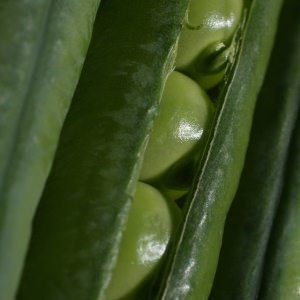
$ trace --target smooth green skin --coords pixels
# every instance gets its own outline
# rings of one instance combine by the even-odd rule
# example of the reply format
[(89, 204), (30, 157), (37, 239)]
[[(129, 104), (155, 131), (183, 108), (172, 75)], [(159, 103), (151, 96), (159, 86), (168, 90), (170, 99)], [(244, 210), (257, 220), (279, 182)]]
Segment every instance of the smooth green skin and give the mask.
[(61, 1), (35, 0), (22, 1), (18, 0), (2, 0), (0, 6), (0, 143), (0, 299), (10, 300), (14, 298), (30, 236), (32, 219), (52, 162), (61, 128), (79, 77), (90, 39), (92, 26), (100, 0), (76, 1), (65, 0)]
[(169, 257), (169, 264), (161, 281), (161, 289), (157, 298), (166, 300), (181, 299), (190, 299), (203, 300), (208, 298), (212, 285), (222, 241), (222, 235), (227, 213), (237, 189), (241, 171), (243, 167), (257, 94), (262, 84), (272, 47), (282, 0), (258, 0), (253, 2), (246, 21), (246, 26), (243, 32), (240, 48), (231, 76), (221, 94), (211, 137), (203, 160), (191, 191), (188, 196), (184, 220), (176, 238), (177, 243)]
[(63, 129), (55, 160), (33, 224), (33, 233), (21, 284), (18, 299), (39, 300), (85, 299), (87, 300), (102, 299), (114, 268), (124, 225), (127, 219), (137, 180), (137, 176), (147, 137), (157, 109), (166, 77), (173, 65), (174, 48), (180, 31), (187, 5), (187, 1), (108, 0), (102, 2), (94, 28), (94, 33), (80, 81)]
[(139, 180), (148, 181), (161, 175), (177, 161), (194, 148), (196, 144), (201, 143), (211, 120), (213, 110), (213, 106), (209, 98), (206, 94), (193, 80), (181, 73), (174, 71), (168, 77), (163, 93), (157, 118), (155, 120), (153, 128), (145, 153)]
[[(300, 171), (300, 119), (298, 115), (297, 126), (290, 149), (287, 174), (279, 208), (277, 212), (277, 216), (275, 220), (270, 243), (269, 243), (261, 289), (259, 299), (264, 300), (298, 300), (300, 296), (300, 273), (299, 269), (300, 261)], [(300, 6), (296, 3), (295, 8)]]
[(111, 300), (116, 300), (121, 298), (133, 290), (149, 276), (155, 269), (161, 261), (161, 259), (165, 252), (175, 225), (178, 222), (180, 213), (179, 209), (171, 200), (168, 205), (167, 201), (158, 190), (147, 184), (139, 182), (137, 185), (136, 190), (125, 231), (123, 235), (118, 256), (116, 265), (106, 295), (106, 299)]
[[(299, 106), (300, 88), (299, 76), (300, 68), (300, 58), (299, 45), (300, 41), (299, 0), (286, 0), (279, 21), (279, 26), (271, 59), (264, 83), (259, 95), (246, 160), (239, 187), (232, 206), (227, 217), (219, 263), (210, 300), (217, 300), (221, 299), (228, 300), (248, 300), (256, 299), (259, 289), (267, 244), (279, 200), (281, 194), (287, 155), (291, 136)], [(275, 291), (277, 283), (273, 283)], [(293, 299), (287, 297), (282, 299)]]
[[(191, 75), (190, 76), (194, 77), (201, 86), (203, 89), (207, 90), (211, 89), (221, 83), (224, 78), (226, 71), (224, 68), (223, 70), (217, 73), (218, 74), (207, 75), (201, 74), (203, 75), (198, 75), (195, 72), (193, 76), (192, 73), (190, 73)], [(189, 73), (188, 71), (187, 73)]]
[(205, 50), (213, 45), (225, 44), (228, 48), (229, 44), (228, 42), (232, 37), (240, 21), (243, 7), (243, 0), (227, 0), (223, 1), (215, 0), (203, 1), (195, 0), (191, 0), (186, 22), (191, 26), (200, 27), (191, 29), (187, 24), (185, 24), (179, 40), (176, 61), (176, 68), (180, 71), (186, 73), (200, 83), (200, 84), (204, 89), (208, 89), (214, 86), (222, 80), (224, 73), (223, 71), (219, 72), (216, 74), (208, 74), (206, 70), (201, 70), (200, 64), (201, 65), (208, 59), (208, 54)]

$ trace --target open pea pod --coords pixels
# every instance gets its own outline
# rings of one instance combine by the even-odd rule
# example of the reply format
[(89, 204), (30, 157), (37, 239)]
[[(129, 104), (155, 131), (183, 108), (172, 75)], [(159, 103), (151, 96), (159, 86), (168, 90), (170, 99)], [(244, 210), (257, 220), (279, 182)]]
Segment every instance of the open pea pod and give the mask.
[[(188, 1), (150, 1), (108, 0), (102, 2), (99, 18), (96, 23), (94, 37), (74, 100), (63, 130), (57, 155), (34, 222), (34, 231), (18, 299), (105, 299), (105, 292), (112, 275), (135, 187), (138, 169), (167, 74), (172, 70), (177, 38), (181, 29)], [(221, 93), (209, 142), (192, 191), (189, 196), (185, 217), (173, 249), (169, 254), (169, 263), (161, 280), (161, 291), (157, 298), (166, 299), (207, 299), (216, 267), (225, 218), (236, 189), (244, 160), (257, 93), (262, 83), (271, 49), (281, 2), (277, 0), (261, 1), (247, 2), (248, 11), (245, 26), (241, 29), (237, 39), (239, 50)]]
[(23, 299), (102, 299), (114, 267), (122, 234), (135, 189), (138, 168), (153, 119), (156, 113), (166, 76), (172, 69), (176, 43), (187, 7), (187, 1), (172, 1), (108, 0), (102, 2), (94, 28), (94, 33), (81, 78), (62, 132), (60, 142), (52, 170), (34, 221), (33, 234), (18, 298)]
[[(264, 84), (259, 95), (246, 160), (238, 190), (227, 218), (217, 273), (210, 299), (256, 299), (259, 289), (266, 249), (272, 225), (281, 193), (287, 156), (292, 132), (299, 107), (300, 87), (299, 77), (300, 69), (300, 57), (299, 44), (300, 40), (299, 1), (287, 0), (284, 4), (281, 15), (276, 40)], [(293, 299), (287, 297), (283, 299)]]
[(259, 297), (258, 299), (273, 300), (278, 300), (291, 299), (289, 300), (299, 299), (299, 283), (300, 273), (299, 269), (300, 259), (300, 237), (299, 233), (300, 223), (300, 149), (300, 120), (298, 116), (297, 125), (293, 137), (290, 149), (288, 162), (286, 176), (279, 206), (272, 231), (270, 242), (268, 245), (266, 260)]
[(60, 130), (76, 86), (86, 53), (91, 35), (92, 26), (100, 0), (74, 1), (27, 0), (29, 1), (5, 0), (0, 2), (0, 299), (8, 300), (13, 299), (21, 271), (30, 235), (32, 219), (45, 182), (48, 175), (58, 140)]
[[(177, 235), (177, 242), (172, 252), (169, 256), (169, 263), (166, 270), (158, 299), (207, 299), (209, 295), (217, 265), (219, 253), (221, 246), (223, 229), (227, 213), (237, 189), (240, 175), (243, 167), (257, 94), (262, 84), (274, 39), (277, 23), (282, 1), (278, 0), (260, 1), (247, 2), (249, 9), (244, 29), (240, 33), (241, 42), (239, 52), (230, 78), (222, 91), (210, 140), (197, 178), (195, 178), (193, 191), (189, 194), (189, 201), (183, 223)], [(231, 245), (235, 248), (240, 245)]]
[[(94, 39), (77, 93), (62, 134), (61, 144), (35, 221), (35, 230), (32, 240), (19, 297), (37, 298), (46, 293), (48, 298), (67, 297), (75, 298), (91, 297), (102, 297), (111, 275), (111, 271), (115, 262), (122, 229), (127, 217), (130, 201), (134, 190), (136, 173), (154, 112), (158, 102), (165, 76), (172, 67), (172, 55), (187, 3), (176, 4), (171, 8), (163, 3), (137, 5), (111, 1), (103, 3), (100, 21), (96, 23)], [(227, 206), (232, 198), (242, 165), (256, 94), (262, 80), (274, 31), (274, 26), (270, 26), (269, 38), (265, 41), (250, 30), (254, 22), (263, 20), (269, 15), (255, 15), (262, 8), (254, 2), (251, 8), (241, 48), (241, 53), (235, 66), (233, 76), (223, 90), (212, 138), (203, 171), (209, 163), (214, 164), (214, 151), (231, 150), (219, 160), (220, 168), (216, 170), (234, 171), (233, 183), (224, 191), (220, 182), (210, 190), (215, 195), (227, 194)], [(214, 244), (210, 251), (212, 260), (208, 268), (201, 268), (207, 276), (207, 281), (202, 283), (201, 291), (194, 290), (190, 283), (184, 292), (191, 292), (196, 297), (205, 297), (210, 288), (218, 246)], [(246, 95), (247, 88), (242, 88), (239, 93), (236, 78), (240, 73), (246, 77), (244, 83), (253, 92)], [(247, 50), (247, 45), (254, 45), (261, 53), (260, 59)], [(253, 68), (254, 77), (245, 75), (248, 67)], [(238, 163), (231, 161), (228, 156), (237, 154)], [(232, 143), (232, 137), (241, 138), (237, 144)], [(146, 9), (149, 13), (141, 19), (141, 12)], [(129, 14), (116, 13), (124, 9), (128, 10)], [(167, 276), (173, 277), (174, 265)], [(187, 256), (188, 262), (194, 261), (194, 256)], [(208, 240), (212, 237), (213, 227), (207, 236)], [(183, 234), (188, 227), (189, 222), (185, 222)], [(185, 297), (179, 289), (176, 296)], [(182, 261), (186, 268), (190, 268), (186, 260)], [(225, 218), (227, 210), (225, 204), (223, 212)], [(277, 16), (271, 15), (271, 24)], [(164, 298), (168, 291), (169, 285), (164, 291)], [(176, 256), (172, 262), (179, 262)], [(229, 131), (224, 135), (226, 127)], [(218, 223), (222, 229), (222, 222)]]

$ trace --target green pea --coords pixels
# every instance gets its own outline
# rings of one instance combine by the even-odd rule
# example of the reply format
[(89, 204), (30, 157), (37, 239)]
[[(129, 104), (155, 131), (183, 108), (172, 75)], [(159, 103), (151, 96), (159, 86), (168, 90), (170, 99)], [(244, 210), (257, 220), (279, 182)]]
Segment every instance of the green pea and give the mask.
[(197, 80), (203, 88), (207, 89), (212, 87), (218, 83), (222, 78), (224, 74), (224, 68), (230, 55), (230, 41), (239, 23), (242, 14), (243, 0), (224, 0), (226, 1), (214, 0), (206, 1), (192, 0), (190, 4), (187, 21), (179, 39), (178, 50), (176, 61), (176, 68), (188, 74)]
[(157, 177), (162, 174), (176, 162), (186, 154), (198, 143), (202, 141), (204, 132), (207, 128), (213, 112), (213, 106), (210, 100), (204, 91), (192, 80), (188, 77), (178, 72), (173, 71), (167, 80), (161, 102), (159, 113), (155, 121), (153, 131), (150, 137), (145, 154), (141, 172), (140, 179), (146, 181)]
[(180, 212), (178, 207), (172, 202), (168, 203), (158, 190), (147, 184), (139, 182), (137, 185), (136, 192), (129, 215), (127, 226), (122, 239), (119, 253), (116, 265), (107, 293), (107, 300), (114, 300), (122, 298), (133, 291), (141, 283), (146, 280), (149, 275), (153, 272), (160, 262), (162, 257), (166, 250), (174, 225), (179, 217)]

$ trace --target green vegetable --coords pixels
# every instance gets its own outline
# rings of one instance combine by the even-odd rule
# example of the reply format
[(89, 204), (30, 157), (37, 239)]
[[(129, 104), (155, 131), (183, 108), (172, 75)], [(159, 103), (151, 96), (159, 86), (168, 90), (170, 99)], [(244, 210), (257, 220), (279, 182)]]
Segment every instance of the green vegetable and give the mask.
[(126, 229), (123, 235), (118, 257), (111, 281), (107, 291), (107, 299), (119, 299), (127, 294), (147, 278), (157, 266), (166, 250), (174, 226), (178, 221), (180, 214), (179, 208), (170, 200), (169, 205), (166, 200), (157, 190), (149, 185), (142, 183), (137, 183), (136, 192), (128, 218)]
[[(146, 149), (143, 163), (140, 175), (140, 180), (147, 181), (159, 176), (163, 173), (186, 154), (189, 153), (197, 144), (197, 151), (201, 151), (203, 147), (203, 136), (211, 120), (213, 108), (210, 100), (204, 91), (192, 80), (188, 77), (178, 72), (174, 71), (169, 76), (164, 89), (158, 116), (154, 123), (153, 131)], [(202, 147), (198, 148), (200, 140)]]
[[(283, 60), (286, 70), (283, 82), (288, 95), (287, 99), (292, 98), (298, 104), (298, 119), (293, 133), (293, 137), (289, 153), (288, 162), (286, 167), (284, 184), (276, 217), (273, 223), (272, 232), (266, 255), (262, 280), (262, 284), (260, 290), (259, 299), (273, 299), (271, 300), (287, 299), (292, 300), (299, 299), (300, 273), (299, 275), (300, 255), (299, 223), (300, 219), (299, 200), (300, 193), (299, 189), (300, 185), (300, 125), (299, 110), (300, 88), (299, 76), (300, 68), (300, 54), (299, 50), (300, 36), (299, 1), (294, 0), (290, 0), (285, 2), (283, 10), (283, 15), (284, 21), (280, 31), (285, 46), (282, 49), (282, 54), (289, 54), (288, 59)], [(286, 28), (289, 28), (289, 35), (286, 34)], [(296, 108), (294, 115), (297, 111)]]
[(117, 257), (123, 229), (126, 223), (137, 180), (137, 174), (149, 131), (158, 106), (166, 76), (172, 68), (176, 42), (187, 6), (187, 1), (108, 0), (103, 1), (95, 24), (93, 37), (79, 84), (63, 129), (55, 160), (34, 221), (32, 239), (19, 292), (18, 299), (73, 299), (103, 299), (105, 291), (109, 283)]
[[(134, 292), (137, 282), (134, 274), (128, 282), (126, 278), (112, 277), (114, 267), (127, 263), (122, 258), (122, 233), (126, 225), (142, 159), (167, 75), (173, 70), (177, 42), (189, 1), (164, 1), (110, 0), (102, 3), (92, 42), (83, 72), (69, 113), (63, 129), (57, 155), (34, 222), (34, 231), (19, 293), (19, 299), (104, 299), (110, 280), (127, 288), (122, 294)], [(191, 192), (187, 195), (182, 223), (167, 256), (168, 262), (157, 278), (159, 285), (149, 285), (147, 292), (154, 299), (207, 299), (211, 288), (218, 257), (226, 214), (236, 191), (245, 156), (257, 92), (261, 85), (270, 54), (281, 0), (256, 0), (248, 4), (247, 17), (227, 49), (210, 44), (202, 51), (209, 56), (209, 63), (199, 61), (212, 76), (217, 75), (219, 81), (227, 69), (217, 102), (217, 111), (207, 138), (204, 153), (197, 153), (195, 143), (183, 147), (183, 151), (178, 152), (168, 149), (173, 159), (168, 161), (168, 155), (160, 156), (157, 164), (153, 155), (145, 169), (167, 162), (162, 168), (148, 178), (165, 173), (162, 181), (176, 177), (173, 172), (177, 167), (193, 165), (193, 183)], [(198, 95), (203, 95), (200, 88), (194, 85)], [(188, 154), (194, 155), (192, 160), (184, 160)], [(141, 279), (150, 274), (142, 270)], [(231, 41), (234, 29), (227, 38)], [(237, 21), (241, 15), (233, 13)], [(213, 19), (216, 26), (220, 19)], [(260, 33), (264, 27), (266, 36)], [(174, 139), (178, 151), (179, 145)], [(159, 293), (154, 289), (159, 286)], [(118, 262), (119, 249), (121, 257)]]
[[(300, 172), (300, 120), (298, 116), (297, 126), (290, 149), (288, 165), (285, 183), (278, 212), (275, 220), (270, 243), (269, 242), (266, 260), (266, 264), (259, 299), (269, 300), (294, 300), (299, 299), (300, 273), (299, 274), (300, 256)], [(294, 9), (299, 5), (295, 3)]]
[(100, 0), (74, 1), (65, 0), (61, 1), (35, 0), (22, 1), (16, 0), (3, 0), (0, 5), (0, 163), (0, 299), (7, 300), (14, 299), (30, 236), (31, 222), (46, 179), (48, 175), (58, 140), (59, 134), (83, 64), (91, 34), (92, 26)]
[(236, 62), (232, 68), (232, 73), (227, 75), (227, 84), (223, 87), (216, 112), (216, 118), (213, 125), (212, 135), (208, 141), (209, 145), (204, 156), (198, 173), (194, 180), (193, 187), (187, 198), (187, 202), (184, 214), (184, 220), (176, 238), (177, 242), (172, 252), (168, 257), (168, 263), (162, 280), (160, 277), (160, 293), (157, 299), (195, 299), (199, 300), (208, 298), (217, 266), (219, 253), (221, 246), (223, 229), (227, 213), (237, 188), (245, 157), (254, 108), (257, 94), (261, 86), (271, 51), (282, 0), (258, 0), (251, 3), (244, 29), (236, 36), (241, 38), (240, 50), (236, 58)]
[[(284, 173), (290, 140), (299, 106), (299, 82), (298, 75), (300, 71), (299, 32), (299, 5), (297, 0), (287, 0), (284, 5), (280, 19), (278, 31), (268, 71), (262, 89), (259, 94), (248, 151), (243, 172), (238, 190), (227, 218), (217, 273), (210, 299), (255, 299), (259, 290), (266, 249), (271, 228), (281, 192)], [(288, 28), (290, 34), (286, 34)]]
[(228, 61), (232, 37), (241, 19), (243, 4), (243, 0), (228, 0), (224, 1), (216, 0), (203, 1), (195, 0), (191, 0), (183, 31), (180, 36), (178, 47), (178, 53), (176, 59), (176, 68), (182, 72), (187, 74), (199, 82), (202, 87), (206, 89), (213, 87), (224, 77), (224, 69)]

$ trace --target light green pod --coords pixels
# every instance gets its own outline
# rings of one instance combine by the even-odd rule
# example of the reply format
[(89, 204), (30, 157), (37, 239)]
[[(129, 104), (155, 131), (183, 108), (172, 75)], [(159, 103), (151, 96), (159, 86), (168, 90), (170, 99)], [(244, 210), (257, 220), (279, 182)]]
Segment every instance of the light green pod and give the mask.
[(239, 23), (242, 14), (243, 0), (227, 0), (223, 1), (215, 0), (206, 1), (192, 0), (189, 9), (185, 24), (178, 43), (178, 52), (176, 60), (176, 65), (177, 69), (188, 74), (198, 81), (203, 88), (207, 89), (212, 87), (218, 83), (223, 77), (226, 63), (230, 54), (230, 41)]
[(14, 300), (31, 236), (32, 221), (51, 167), (64, 120), (68, 110), (79, 78), (90, 40), (95, 17), (101, 0), (87, 0), (83, 1), (63, 0), (58, 1), (46, 0), (5, 0), (0, 2), (0, 300)]
[(127, 225), (122, 240), (120, 250), (110, 284), (107, 291), (106, 300), (116, 300), (121, 298), (131, 292), (152, 273), (155, 268), (159, 263), (166, 250), (174, 225), (174, 218), (178, 218), (180, 212), (174, 203), (168, 203), (158, 190), (147, 184), (138, 182), (136, 192), (129, 215)]
[(145, 154), (141, 172), (140, 179), (146, 181), (157, 177), (163, 173), (186, 154), (193, 149), (194, 146), (202, 140), (204, 132), (207, 128), (213, 112), (213, 107), (207, 95), (198, 85), (198, 84), (188, 77), (178, 72), (172, 72), (167, 80), (161, 102), (159, 113), (155, 121), (153, 129)]

